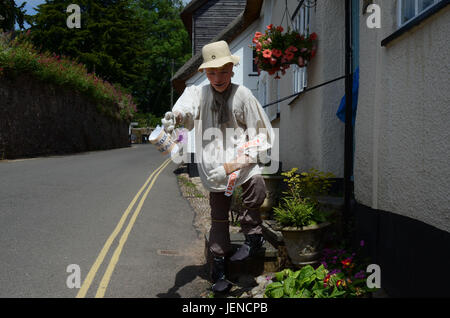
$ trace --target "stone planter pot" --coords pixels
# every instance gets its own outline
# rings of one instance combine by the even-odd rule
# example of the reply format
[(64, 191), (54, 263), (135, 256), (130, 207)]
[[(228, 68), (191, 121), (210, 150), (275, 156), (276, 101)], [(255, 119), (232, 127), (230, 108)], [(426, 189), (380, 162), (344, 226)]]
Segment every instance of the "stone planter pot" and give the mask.
[(314, 264), (318, 262), (321, 256), (321, 252), (323, 245), (325, 233), (331, 225), (328, 221), (320, 224), (308, 226), (300, 228), (294, 227), (285, 227), (281, 229), (281, 231), (288, 254), (293, 264), (299, 266)]
[(282, 182), (285, 177), (280, 175), (262, 175), (264, 179), (266, 187), (266, 197), (263, 203), (260, 208), (261, 216), (262, 219), (270, 219), (272, 216), (272, 210), (275, 204), (276, 204), (277, 196), (279, 193)]

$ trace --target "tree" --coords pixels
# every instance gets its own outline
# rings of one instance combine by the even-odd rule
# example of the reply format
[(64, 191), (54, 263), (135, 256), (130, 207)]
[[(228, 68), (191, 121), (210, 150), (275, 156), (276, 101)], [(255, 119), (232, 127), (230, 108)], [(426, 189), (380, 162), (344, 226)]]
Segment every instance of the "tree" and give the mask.
[(171, 107), (170, 102), (172, 69), (175, 70), (183, 65), (191, 56), (191, 46), (188, 34), (184, 27), (179, 15), (183, 8), (183, 3), (179, 0), (134, 0), (136, 14), (145, 21), (143, 26), (147, 37), (144, 45), (146, 51), (150, 52), (141, 80), (135, 87), (137, 93), (140, 109), (146, 112), (151, 112), (156, 115), (160, 116)]
[(119, 84), (130, 91), (137, 103), (138, 110), (145, 113), (150, 112), (160, 117), (170, 106), (172, 64), (174, 70), (183, 65), (190, 56), (191, 50), (189, 37), (179, 16), (183, 6), (181, 0), (76, 0), (81, 10), (81, 28), (68, 28), (66, 22), (70, 14), (65, 11), (74, 0), (46, 0), (45, 4), (38, 5), (37, 14), (30, 19), (32, 43), (41, 50), (71, 57), (86, 65), (89, 71), (114, 84)]
[(42, 50), (53, 52), (58, 55), (65, 55), (76, 59), (87, 66), (89, 72), (94, 72), (104, 79), (112, 83), (117, 83), (126, 88), (130, 88), (139, 80), (146, 53), (143, 51), (145, 36), (142, 26), (143, 22), (138, 18), (130, 7), (130, 1), (122, 0), (80, 0), (76, 2), (81, 7), (81, 28), (67, 28), (66, 21), (69, 14), (65, 11), (74, 0), (47, 0), (45, 4), (38, 5), (38, 13), (33, 17), (31, 30), (32, 42)]
[(25, 2), (19, 7), (16, 5), (14, 0), (0, 0), (0, 29), (3, 29), (3, 31), (13, 31), (16, 21), (20, 28), (24, 30), (24, 22), (27, 21), (27, 16), (24, 11)]

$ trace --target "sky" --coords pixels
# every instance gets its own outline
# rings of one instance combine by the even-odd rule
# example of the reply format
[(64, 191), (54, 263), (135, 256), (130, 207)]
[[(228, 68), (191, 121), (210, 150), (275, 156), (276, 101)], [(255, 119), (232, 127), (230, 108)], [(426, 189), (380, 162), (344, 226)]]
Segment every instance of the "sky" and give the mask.
[[(40, 4), (45, 3), (45, 0), (15, 0), (16, 3), (19, 7), (22, 3), (27, 2), (24, 8), (27, 14), (32, 15), (36, 12), (34, 9), (36, 7)], [(191, 1), (192, 0), (182, 0), (183, 4), (185, 5)], [(27, 24), (25, 24), (25, 27), (27, 28), (30, 26)], [(18, 26), (16, 23), (16, 28), (18, 28)], [(76, 3), (76, 0), (74, 0), (74, 3)]]

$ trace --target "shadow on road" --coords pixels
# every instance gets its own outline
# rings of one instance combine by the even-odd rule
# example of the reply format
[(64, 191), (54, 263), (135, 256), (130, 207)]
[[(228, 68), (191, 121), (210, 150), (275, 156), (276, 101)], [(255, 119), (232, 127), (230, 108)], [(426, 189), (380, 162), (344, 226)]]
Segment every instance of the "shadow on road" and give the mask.
[[(202, 265), (197, 265), (187, 266), (180, 270), (176, 275), (174, 286), (173, 286), (165, 293), (156, 294), (158, 298), (181, 298), (181, 295), (177, 292), (180, 288), (194, 281), (198, 277), (204, 280), (208, 280), (209, 278), (207, 267), (207, 263)], [(200, 293), (205, 291), (203, 288), (197, 291), (199, 294), (191, 297), (200, 297), (200, 294)]]

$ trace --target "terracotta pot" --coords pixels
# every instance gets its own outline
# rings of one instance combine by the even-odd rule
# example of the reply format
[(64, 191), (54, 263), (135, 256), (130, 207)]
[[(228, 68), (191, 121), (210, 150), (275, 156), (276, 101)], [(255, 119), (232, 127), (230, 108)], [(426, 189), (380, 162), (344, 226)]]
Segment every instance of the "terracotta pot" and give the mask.
[(317, 263), (321, 256), (321, 252), (323, 245), (324, 235), (332, 223), (326, 222), (320, 224), (308, 226), (300, 228), (294, 227), (285, 227), (281, 229), (281, 231), (287, 251), (292, 263), (295, 265), (302, 266)]

